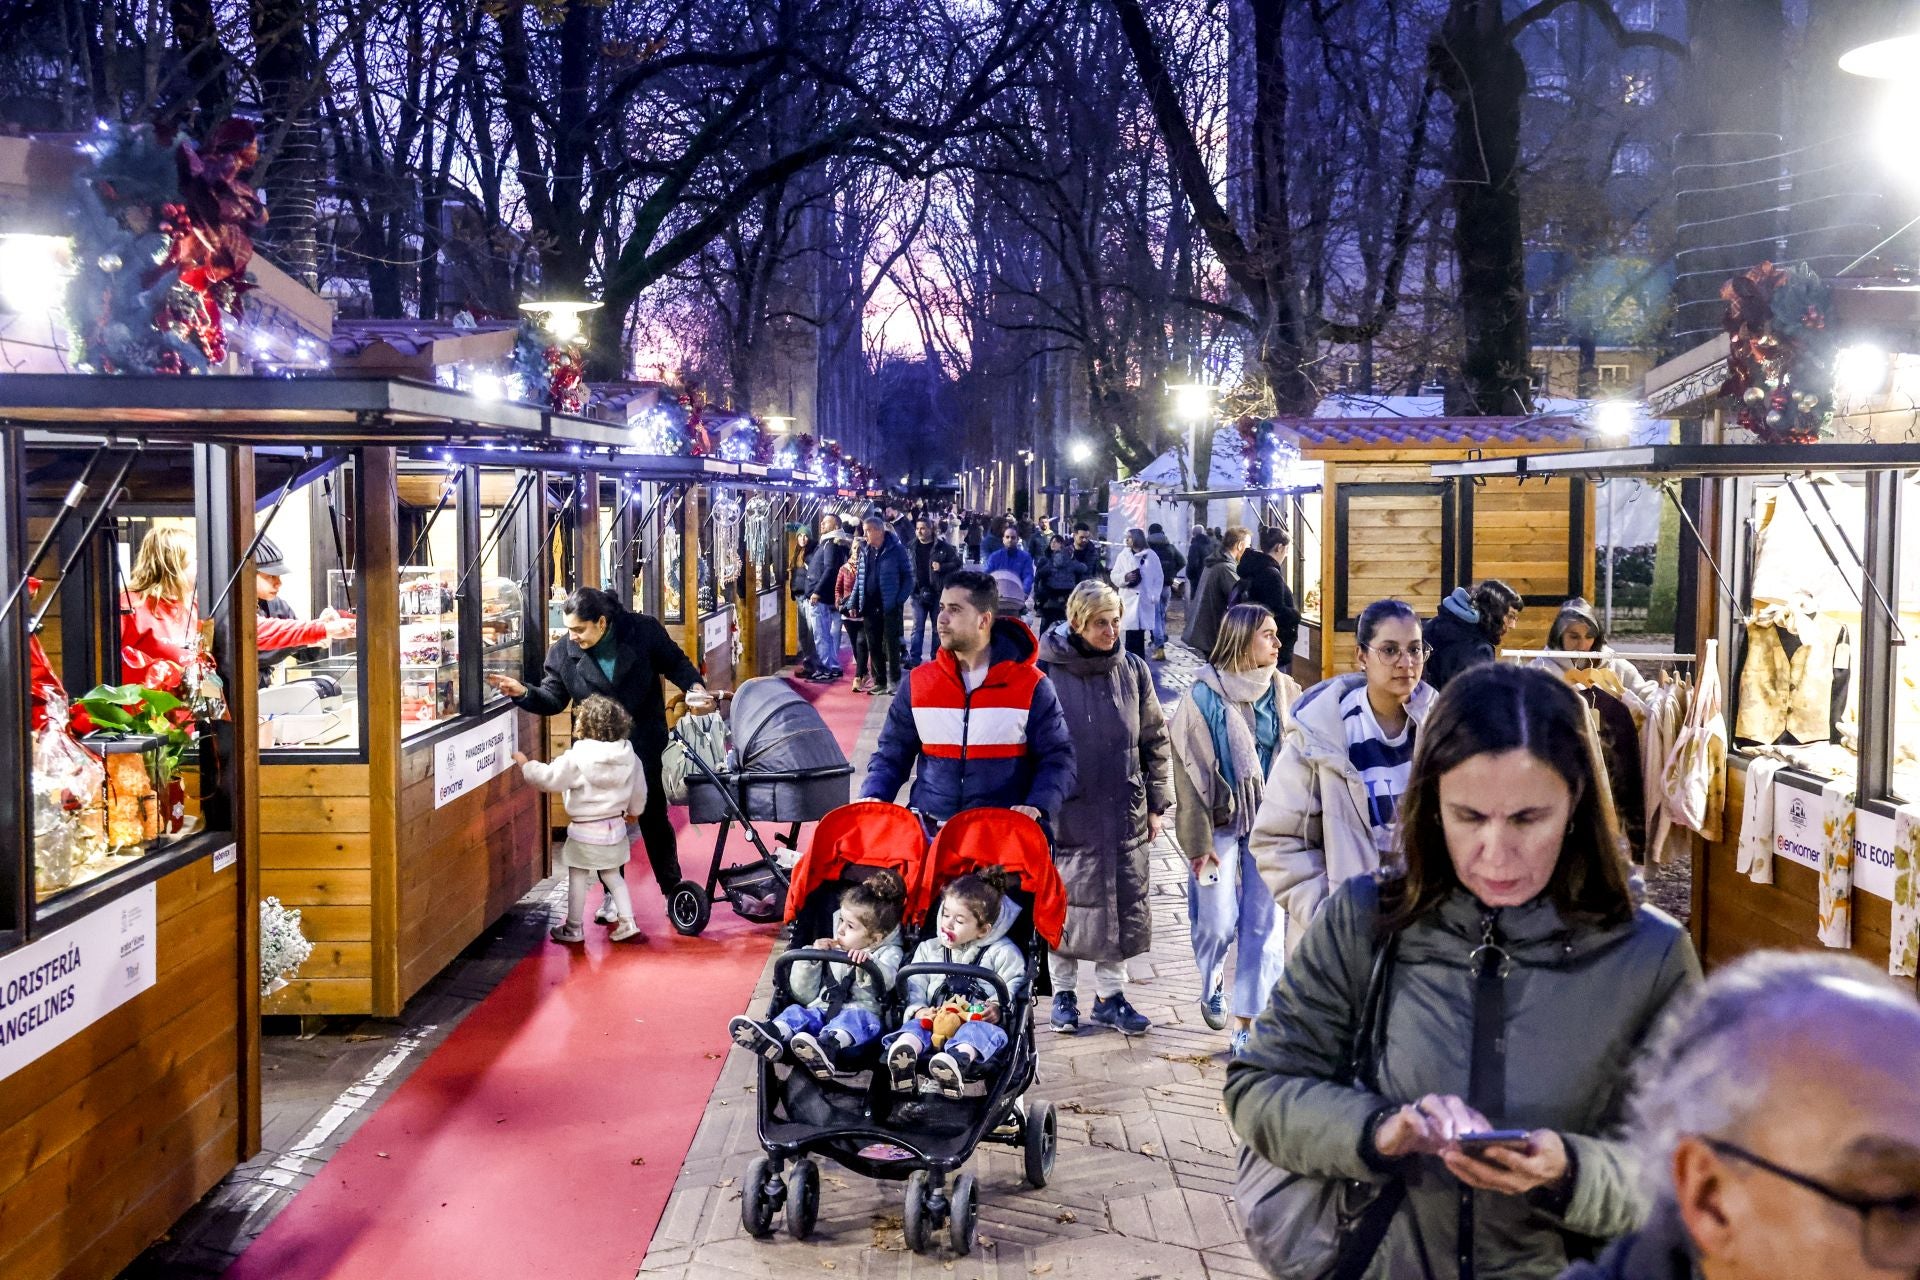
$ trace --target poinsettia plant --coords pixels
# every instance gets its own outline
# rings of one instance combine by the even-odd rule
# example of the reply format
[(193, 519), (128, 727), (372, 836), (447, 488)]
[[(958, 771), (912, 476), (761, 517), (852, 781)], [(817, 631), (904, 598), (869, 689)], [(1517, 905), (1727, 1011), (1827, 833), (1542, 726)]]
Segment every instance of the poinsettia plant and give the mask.
[(171, 693), (134, 684), (120, 686), (100, 685), (76, 700), (76, 705), (85, 711), (97, 730), (111, 734), (138, 734), (159, 736), (163, 741), (162, 754), (169, 776), (176, 774), (182, 757), (192, 738), (193, 715), (186, 703)]

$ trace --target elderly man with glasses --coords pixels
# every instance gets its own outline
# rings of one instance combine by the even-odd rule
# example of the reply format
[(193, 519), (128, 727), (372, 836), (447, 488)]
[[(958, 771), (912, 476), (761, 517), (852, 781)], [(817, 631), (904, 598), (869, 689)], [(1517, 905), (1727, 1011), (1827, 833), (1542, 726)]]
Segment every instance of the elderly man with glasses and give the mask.
[(1562, 1280), (1888, 1280), (1920, 1277), (1920, 1012), (1911, 985), (1898, 986), (1859, 959), (1834, 954), (1769, 952), (1751, 955), (1714, 974), (1689, 1004), (1668, 1018), (1640, 1067), (1631, 1126), (1653, 1210), (1643, 1229), (1616, 1242), (1597, 1262), (1575, 1266)]

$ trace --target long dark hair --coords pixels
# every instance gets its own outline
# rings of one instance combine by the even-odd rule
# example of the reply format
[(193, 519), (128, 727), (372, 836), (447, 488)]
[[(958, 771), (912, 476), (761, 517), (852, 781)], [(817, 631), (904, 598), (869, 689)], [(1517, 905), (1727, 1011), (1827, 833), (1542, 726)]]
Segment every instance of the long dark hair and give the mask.
[(570, 615), (588, 623), (604, 621), (612, 622), (625, 612), (617, 598), (610, 593), (597, 588), (583, 587), (572, 592), (565, 600), (562, 607), (565, 614)]
[(1453, 677), (1421, 724), (1409, 781), (1399, 812), (1404, 869), (1382, 885), (1382, 931), (1396, 932), (1432, 910), (1460, 883), (1449, 853), (1442, 824), (1439, 791), (1441, 776), (1474, 757), (1523, 749), (1554, 770), (1574, 794), (1570, 824), (1546, 892), (1565, 919), (1618, 924), (1631, 917), (1633, 907), (1623, 846), (1597, 743), (1585, 704), (1564, 682), (1549, 673), (1503, 664), (1482, 664)]

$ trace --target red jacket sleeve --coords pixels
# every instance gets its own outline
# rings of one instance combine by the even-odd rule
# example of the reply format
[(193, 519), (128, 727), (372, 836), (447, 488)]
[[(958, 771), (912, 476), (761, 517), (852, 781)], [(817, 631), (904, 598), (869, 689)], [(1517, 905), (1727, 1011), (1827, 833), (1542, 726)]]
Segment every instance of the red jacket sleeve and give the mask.
[(326, 623), (318, 621), (278, 618), (259, 616), (257, 631), (257, 649), (265, 651), (305, 647), (327, 642)]

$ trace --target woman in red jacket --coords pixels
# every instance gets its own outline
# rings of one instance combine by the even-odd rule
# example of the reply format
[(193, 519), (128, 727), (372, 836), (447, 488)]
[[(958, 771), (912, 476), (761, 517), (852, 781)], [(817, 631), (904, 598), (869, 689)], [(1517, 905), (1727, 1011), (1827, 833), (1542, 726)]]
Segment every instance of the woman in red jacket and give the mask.
[(196, 573), (192, 542), (185, 530), (158, 526), (147, 533), (138, 550), (122, 601), (121, 660), (123, 682), (178, 693), (185, 665), (199, 647), (199, 618), (194, 590)]

